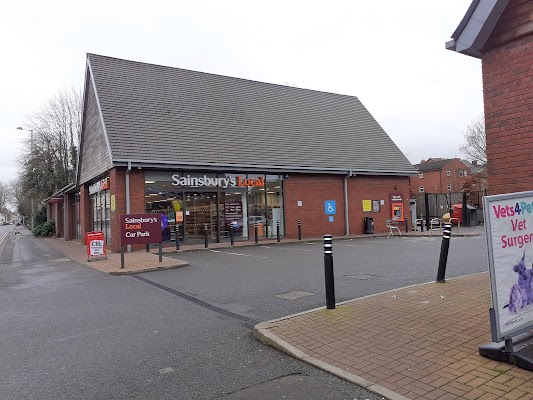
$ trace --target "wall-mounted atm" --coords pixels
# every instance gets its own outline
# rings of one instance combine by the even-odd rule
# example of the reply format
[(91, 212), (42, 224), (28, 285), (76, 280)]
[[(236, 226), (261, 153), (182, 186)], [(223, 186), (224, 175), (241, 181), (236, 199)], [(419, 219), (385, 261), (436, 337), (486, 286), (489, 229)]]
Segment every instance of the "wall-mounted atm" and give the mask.
[(391, 193), (390, 195), (391, 215), (391, 219), (398, 221), (405, 221), (405, 215), (403, 199), (403, 194), (401, 193)]

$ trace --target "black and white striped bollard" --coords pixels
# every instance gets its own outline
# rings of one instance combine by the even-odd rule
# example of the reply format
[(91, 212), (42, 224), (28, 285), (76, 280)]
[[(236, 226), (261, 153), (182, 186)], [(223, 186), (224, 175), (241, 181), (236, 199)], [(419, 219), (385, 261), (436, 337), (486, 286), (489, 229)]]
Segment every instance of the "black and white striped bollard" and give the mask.
[(441, 247), (440, 257), (439, 261), (438, 272), (436, 282), (440, 283), (444, 283), (446, 282), (445, 278), (445, 274), (448, 255), (451, 235), (452, 225), (451, 223), (445, 223), (443, 231), (443, 237)]
[(332, 245), (332, 235), (326, 234), (324, 237), (324, 258), (325, 278), (326, 300), (326, 309), (335, 309), (335, 299), (334, 276), (333, 266)]

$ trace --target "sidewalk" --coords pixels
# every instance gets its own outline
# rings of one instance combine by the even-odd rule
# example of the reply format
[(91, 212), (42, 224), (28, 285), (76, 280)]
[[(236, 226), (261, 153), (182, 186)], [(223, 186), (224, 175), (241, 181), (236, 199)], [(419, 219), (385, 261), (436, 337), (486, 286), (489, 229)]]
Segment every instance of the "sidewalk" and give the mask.
[(429, 283), (400, 289), (342, 303), (333, 310), (322, 308), (258, 324), (254, 333), (257, 338), (298, 358), (369, 389), (389, 399), (478, 399), (482, 400), (499, 399), (533, 399), (533, 372), (485, 358), (478, 354), (478, 347), (491, 341), (488, 310), (490, 306), (489, 273), (481, 273), (449, 280), (445, 283)]

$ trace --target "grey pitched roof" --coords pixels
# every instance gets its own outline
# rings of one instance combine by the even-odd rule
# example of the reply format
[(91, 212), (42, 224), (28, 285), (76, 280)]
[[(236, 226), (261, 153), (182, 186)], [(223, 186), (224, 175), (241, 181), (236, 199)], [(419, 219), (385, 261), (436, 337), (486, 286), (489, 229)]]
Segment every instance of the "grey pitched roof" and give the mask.
[(435, 161), (426, 161), (426, 162), (414, 165), (414, 169), (415, 167), (419, 172), (435, 170), (440, 170), (453, 159), (438, 159)]
[(266, 171), (276, 168), (287, 171), (295, 170), (343, 172), (407, 175), (415, 173), (412, 165), (357, 98), (353, 97), (223, 76), (88, 54), (88, 67), (93, 76), (98, 100), (114, 165), (127, 161), (194, 166), (198, 168), (212, 165), (262, 168)]
[(478, 58), (481, 58), (481, 51), (502, 14), (509, 1), (510, 0), (473, 0), (462, 20), (452, 35), (452, 40), (446, 42), (446, 48), (450, 50)]

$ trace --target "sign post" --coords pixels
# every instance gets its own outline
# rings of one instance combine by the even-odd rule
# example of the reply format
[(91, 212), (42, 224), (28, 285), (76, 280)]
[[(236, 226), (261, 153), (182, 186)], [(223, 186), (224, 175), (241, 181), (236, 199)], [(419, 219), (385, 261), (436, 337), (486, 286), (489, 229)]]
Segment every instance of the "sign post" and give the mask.
[(162, 262), (162, 221), (161, 214), (125, 214), (120, 216), (121, 248), (121, 269), (125, 268), (124, 255), (124, 246), (131, 244), (145, 244), (156, 243), (160, 244), (159, 249), (159, 262)]

